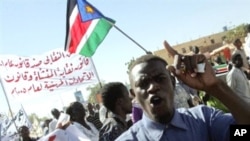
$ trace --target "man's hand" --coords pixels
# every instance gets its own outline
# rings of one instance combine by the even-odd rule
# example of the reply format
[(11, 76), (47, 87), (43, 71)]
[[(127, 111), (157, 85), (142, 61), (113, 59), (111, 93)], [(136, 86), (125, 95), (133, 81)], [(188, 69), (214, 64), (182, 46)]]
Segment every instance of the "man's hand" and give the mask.
[[(174, 66), (168, 66), (168, 68), (175, 76), (186, 84), (193, 88), (200, 90), (205, 90), (203, 91), (209, 90), (212, 86), (216, 85), (218, 80), (215, 75), (214, 71), (212, 67), (209, 63), (206, 58), (203, 54), (194, 55), (190, 56), (180, 54), (175, 50), (165, 41), (164, 40), (164, 44), (165, 48), (171, 56), (175, 58), (174, 61)], [(199, 72), (198, 69), (199, 65), (204, 65), (204, 72)]]

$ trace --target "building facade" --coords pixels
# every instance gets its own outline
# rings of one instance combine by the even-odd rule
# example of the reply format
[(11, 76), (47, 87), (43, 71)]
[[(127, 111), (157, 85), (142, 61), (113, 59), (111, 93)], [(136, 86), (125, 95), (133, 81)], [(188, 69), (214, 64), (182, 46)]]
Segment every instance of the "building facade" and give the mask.
[[(202, 53), (208, 52), (210, 53), (215, 49), (216, 49), (223, 46), (224, 42), (223, 40), (225, 37), (227, 33), (226, 31), (224, 32), (222, 32), (207, 36), (199, 38), (199, 39), (194, 40), (187, 42), (182, 43), (174, 46), (173, 47), (178, 53), (183, 54), (192, 54), (192, 49), (195, 45), (196, 46), (199, 48), (201, 54)], [(173, 61), (173, 57), (170, 56), (165, 49), (161, 49), (152, 53), (154, 54), (161, 57), (167, 61), (167, 62), (171, 64)]]

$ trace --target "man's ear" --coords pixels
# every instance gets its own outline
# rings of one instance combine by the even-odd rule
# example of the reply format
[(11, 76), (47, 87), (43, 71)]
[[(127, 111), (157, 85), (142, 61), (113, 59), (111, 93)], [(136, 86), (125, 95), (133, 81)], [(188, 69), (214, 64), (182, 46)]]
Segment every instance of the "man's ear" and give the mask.
[(174, 89), (176, 84), (175, 76), (174, 76), (170, 74), (171, 81), (173, 86)]
[(123, 98), (118, 98), (116, 101), (116, 107), (119, 106), (123, 105), (124, 103), (124, 102)]

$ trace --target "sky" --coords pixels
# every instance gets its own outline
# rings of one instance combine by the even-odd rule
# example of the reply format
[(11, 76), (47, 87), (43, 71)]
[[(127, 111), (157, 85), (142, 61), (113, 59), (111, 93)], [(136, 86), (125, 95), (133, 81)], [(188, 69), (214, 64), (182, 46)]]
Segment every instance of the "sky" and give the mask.
[[(204, 0), (200, 1), (196, 0), (159, 0), (155, 1), (151, 0), (88, 0), (93, 5), (106, 16), (115, 20), (118, 27), (142, 46), (146, 49), (152, 52), (163, 48), (163, 41), (166, 40), (172, 45), (183, 43), (205, 36), (223, 31), (223, 26), (233, 27), (245, 23), (250, 23), (249, 10), (250, 0)], [(42, 54), (56, 48), (64, 48), (66, 23), (66, 0), (0, 0), (0, 55), (6, 55), (29, 56)], [(115, 81), (128, 82), (127, 69), (125, 63), (146, 53), (129, 39), (116, 29), (112, 28), (101, 45), (98, 48), (93, 57), (94, 62), (99, 78), (107, 82)], [(57, 93), (45, 94), (44, 98), (32, 95), (16, 98), (8, 95), (12, 106), (16, 108), (21, 103), (28, 114), (33, 113), (43, 116), (50, 115), (50, 109), (54, 107), (60, 107), (74, 100), (71, 92), (65, 93)], [(0, 90), (0, 113), (7, 113), (8, 107), (5, 98), (4, 92)], [(84, 90), (83, 95), (87, 96), (88, 92)]]

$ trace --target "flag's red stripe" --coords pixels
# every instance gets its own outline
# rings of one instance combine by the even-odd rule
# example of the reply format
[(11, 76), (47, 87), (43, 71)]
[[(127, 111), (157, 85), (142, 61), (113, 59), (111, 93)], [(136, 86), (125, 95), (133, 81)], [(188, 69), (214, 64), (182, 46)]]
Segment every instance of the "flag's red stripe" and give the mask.
[(71, 14), (72, 16), (72, 13), (77, 4), (77, 0), (68, 0), (67, 3), (66, 19), (66, 32), (65, 41), (65, 45), (64, 50), (67, 51), (69, 50), (70, 36), (70, 19), (69, 21)]
[[(77, 47), (80, 42), (82, 38), (85, 34), (91, 23), (91, 20), (83, 23), (81, 20), (80, 14), (78, 13), (74, 22), (70, 30), (71, 40), (70, 38), (69, 52), (71, 53), (75, 53), (77, 49)], [(72, 38), (73, 37), (75, 38)]]
[(220, 68), (222, 69), (218, 69), (218, 71), (228, 71), (228, 69), (226, 68)]
[(227, 72), (229, 70), (226, 68), (222, 68), (224, 69), (219, 69), (218, 68), (217, 73)]

